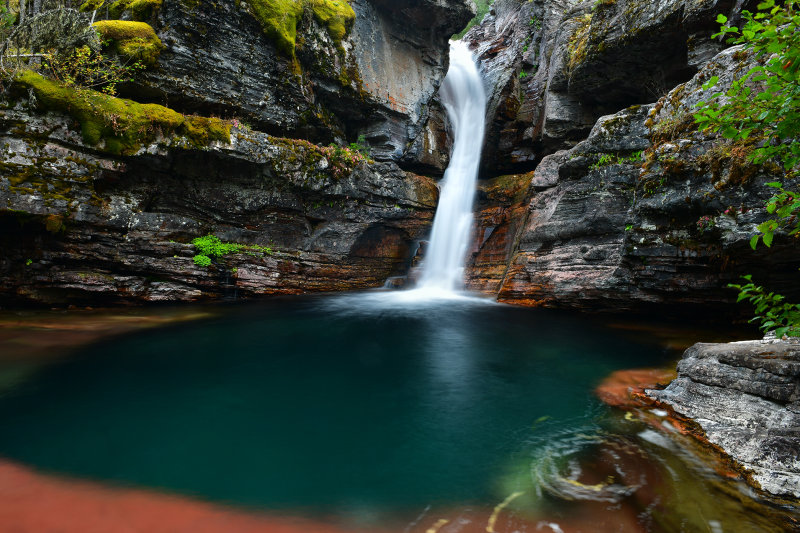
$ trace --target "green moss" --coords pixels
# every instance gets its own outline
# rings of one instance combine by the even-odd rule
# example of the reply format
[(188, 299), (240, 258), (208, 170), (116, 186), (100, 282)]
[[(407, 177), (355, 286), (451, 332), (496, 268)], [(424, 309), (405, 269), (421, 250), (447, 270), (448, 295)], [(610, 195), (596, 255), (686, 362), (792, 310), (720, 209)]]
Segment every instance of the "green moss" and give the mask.
[(141, 21), (151, 20), (153, 16), (162, 6), (163, 0), (118, 0), (109, 7), (109, 13), (113, 18), (118, 18), (126, 11), (130, 12), (134, 20)]
[(324, 25), (335, 42), (340, 42), (346, 35), (352, 25), (355, 18), (355, 13), (348, 3), (344, 0), (311, 0), (310, 4), (313, 12), (317, 19)]
[(79, 7), (79, 11), (83, 12), (94, 11), (101, 8), (104, 4), (106, 0), (87, 0)]
[(182, 126), (184, 133), (196, 147), (206, 146), (212, 141), (230, 142), (231, 123), (222, 120), (218, 118), (212, 118), (197, 116), (187, 116)]
[(480, 189), (484, 192), (489, 199), (495, 202), (509, 204), (521, 202), (525, 199), (533, 177), (533, 172), (525, 174), (505, 175), (493, 178), (480, 185)]
[(297, 44), (297, 27), (302, 18), (306, 8), (310, 8), (316, 18), (324, 25), (335, 42), (339, 43), (345, 37), (355, 18), (355, 12), (345, 0), (248, 0), (252, 13), (260, 23), (264, 32), (276, 45), (279, 50), (293, 58), (295, 54), (295, 48)]
[(114, 20), (105, 20), (93, 23), (103, 40), (108, 40), (116, 53), (125, 58), (135, 61), (139, 61), (146, 66), (154, 66), (164, 46), (151, 26), (143, 22)]
[(162, 106), (154, 104), (140, 104), (131, 100), (116, 98), (91, 90), (66, 88), (31, 71), (23, 71), (15, 80), (16, 84), (33, 90), (40, 104), (44, 109), (63, 112), (71, 116), (80, 123), (83, 140), (90, 145), (98, 145), (108, 153), (124, 155), (135, 153), (142, 145), (156, 140), (159, 135), (177, 134), (187, 136), (193, 147), (205, 146), (212, 141), (230, 142), (230, 125), (220, 120), (192, 116), (188, 117)]
[(592, 13), (585, 13), (579, 20), (578, 26), (570, 38), (568, 45), (568, 70), (571, 72), (586, 57), (587, 53), (588, 43), (590, 36), (592, 17)]

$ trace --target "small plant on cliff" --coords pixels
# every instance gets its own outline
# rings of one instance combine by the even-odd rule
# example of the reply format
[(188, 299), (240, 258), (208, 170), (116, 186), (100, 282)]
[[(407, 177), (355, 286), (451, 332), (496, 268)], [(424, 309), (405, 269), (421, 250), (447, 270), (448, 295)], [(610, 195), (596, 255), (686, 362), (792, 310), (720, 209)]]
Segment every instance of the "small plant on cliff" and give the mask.
[(716, 225), (714, 218), (708, 215), (700, 217), (696, 223), (696, 227), (698, 231), (701, 235), (711, 231)]
[(125, 65), (106, 58), (103, 54), (93, 50), (86, 45), (64, 54), (46, 54), (42, 61), (42, 70), (52, 79), (58, 82), (65, 87), (78, 87), (94, 89), (110, 95), (115, 95), (117, 84), (132, 81), (134, 72), (145, 67), (139, 62)]
[(224, 242), (214, 235), (208, 235), (196, 238), (192, 242), (199, 253), (193, 257), (194, 264), (203, 267), (211, 266), (212, 258), (219, 258), (228, 255), (244, 253), (248, 255), (259, 256), (268, 255), (272, 254), (272, 248), (258, 245), (250, 245)]
[(781, 295), (766, 291), (763, 287), (753, 284), (751, 275), (742, 276), (749, 283), (742, 285), (732, 283), (729, 287), (739, 290), (739, 296), (737, 301), (747, 300), (754, 306), (756, 315), (751, 321), (761, 323), (760, 328), (765, 332), (774, 331), (777, 338), (781, 338), (785, 335), (789, 337), (800, 337), (800, 305), (784, 302), (785, 298)]

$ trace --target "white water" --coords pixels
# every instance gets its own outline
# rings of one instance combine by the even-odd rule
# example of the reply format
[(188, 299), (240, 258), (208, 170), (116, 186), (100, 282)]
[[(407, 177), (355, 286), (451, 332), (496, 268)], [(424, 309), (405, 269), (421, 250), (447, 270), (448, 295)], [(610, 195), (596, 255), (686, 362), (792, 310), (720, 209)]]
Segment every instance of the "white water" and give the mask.
[(472, 211), (484, 134), (486, 101), (484, 86), (471, 52), (463, 42), (455, 41), (450, 44), (450, 67), (440, 90), (440, 94), (451, 124), (454, 140), (450, 163), (443, 178), (439, 204), (435, 215), (431, 238), (422, 267), (422, 273), (417, 292), (445, 295), (463, 288), (464, 263), (473, 219)]
[(497, 303), (492, 299), (478, 297), (459, 290), (463, 287), (464, 263), (473, 220), (472, 211), (485, 125), (486, 95), (478, 69), (465, 43), (458, 41), (450, 43), (450, 66), (439, 92), (451, 123), (454, 140), (450, 162), (442, 181), (439, 203), (435, 214), (431, 240), (426, 252), (418, 287), (412, 290), (350, 294), (326, 300), (328, 308), (344, 314), (377, 313), (388, 312), (394, 315), (405, 312), (415, 315), (423, 308), (433, 316), (445, 309), (451, 314), (455, 308), (467, 308), (477, 304), (484, 305)]

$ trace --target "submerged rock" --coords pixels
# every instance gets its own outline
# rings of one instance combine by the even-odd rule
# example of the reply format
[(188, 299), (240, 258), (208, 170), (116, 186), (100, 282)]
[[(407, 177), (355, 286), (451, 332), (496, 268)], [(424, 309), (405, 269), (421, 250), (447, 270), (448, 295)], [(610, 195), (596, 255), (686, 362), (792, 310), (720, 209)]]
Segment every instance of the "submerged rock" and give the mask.
[(663, 390), (646, 390), (650, 397), (669, 406), (681, 415), (691, 418), (701, 426), (709, 442), (717, 446), (746, 470), (750, 483), (777, 497), (800, 498), (800, 356), (800, 343), (770, 340), (718, 344), (699, 343), (687, 350), (678, 366), (678, 377)]

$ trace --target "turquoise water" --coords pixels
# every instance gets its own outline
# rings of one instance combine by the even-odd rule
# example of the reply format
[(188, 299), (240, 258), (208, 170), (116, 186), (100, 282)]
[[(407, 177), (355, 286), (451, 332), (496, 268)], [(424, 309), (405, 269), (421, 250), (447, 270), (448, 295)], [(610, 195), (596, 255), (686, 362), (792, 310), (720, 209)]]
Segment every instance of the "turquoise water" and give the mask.
[(420, 305), (393, 304), (363, 309), (357, 296), (284, 300), (228, 307), (220, 317), (131, 335), (97, 344), (44, 369), (0, 397), (0, 455), (49, 472), (125, 485), (168, 491), (252, 509), (322, 514), (415, 515), (430, 506), (494, 505), (508, 496), (510, 480), (530, 478), (531, 460), (544, 450), (597, 431), (609, 412), (593, 396), (592, 389), (615, 369), (663, 365), (675, 356), (654, 343), (638, 342), (580, 317), (464, 300)]

